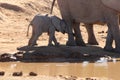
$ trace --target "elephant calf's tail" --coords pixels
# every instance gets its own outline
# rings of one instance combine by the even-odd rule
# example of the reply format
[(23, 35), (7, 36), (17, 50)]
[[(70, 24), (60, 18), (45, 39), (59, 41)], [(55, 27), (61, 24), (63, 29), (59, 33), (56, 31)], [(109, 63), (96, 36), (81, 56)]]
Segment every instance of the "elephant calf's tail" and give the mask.
[(26, 37), (30, 36), (29, 35), (29, 28), (31, 24), (31, 22), (28, 26)]

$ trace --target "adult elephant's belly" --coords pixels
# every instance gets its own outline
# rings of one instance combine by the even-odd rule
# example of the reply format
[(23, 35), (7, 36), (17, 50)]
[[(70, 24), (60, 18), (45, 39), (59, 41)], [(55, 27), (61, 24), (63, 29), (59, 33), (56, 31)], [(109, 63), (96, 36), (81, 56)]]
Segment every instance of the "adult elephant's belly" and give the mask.
[(73, 17), (72, 20), (76, 22), (91, 23), (92, 24), (102, 23), (101, 24), (105, 23), (105, 21), (101, 18), (103, 17), (90, 17), (92, 16), (85, 18), (83, 16), (81, 17)]
[(120, 12), (120, 0), (102, 0), (103, 4), (107, 6)]
[[(100, 9), (104, 7), (103, 6), (100, 1), (99, 3), (99, 0), (88, 0), (90, 1), (86, 0), (88, 1), (80, 0), (70, 0), (69, 2), (68, 0), (69, 7), (70, 8), (68, 8), (71, 14), (70, 14), (72, 18), (73, 19), (77, 22), (92, 23), (98, 22), (99, 21), (103, 22), (102, 19), (103, 21), (103, 16), (102, 13), (103, 15), (102, 11), (104, 10)], [(74, 3), (76, 4), (73, 4)]]

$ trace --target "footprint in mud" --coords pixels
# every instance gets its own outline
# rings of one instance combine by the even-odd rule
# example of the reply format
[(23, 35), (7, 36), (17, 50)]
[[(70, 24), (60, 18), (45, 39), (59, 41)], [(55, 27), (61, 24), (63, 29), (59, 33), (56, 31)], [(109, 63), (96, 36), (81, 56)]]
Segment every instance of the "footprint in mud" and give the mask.
[(15, 72), (11, 75), (16, 76), (22, 76), (24, 74), (21, 72)]
[(4, 71), (0, 71), (0, 76), (4, 76), (5, 74), (5, 72)]
[(33, 72), (31, 72), (30, 71), (29, 76), (37, 76), (37, 73)]

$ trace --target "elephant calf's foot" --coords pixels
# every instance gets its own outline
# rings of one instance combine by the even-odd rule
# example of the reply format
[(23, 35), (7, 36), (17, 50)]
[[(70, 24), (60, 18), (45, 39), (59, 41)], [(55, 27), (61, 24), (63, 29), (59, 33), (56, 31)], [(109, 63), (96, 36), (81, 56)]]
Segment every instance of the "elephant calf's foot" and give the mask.
[(55, 46), (52, 44), (48, 44), (48, 46)]
[(39, 45), (37, 43), (31, 44), (33, 43), (29, 43), (28, 46), (32, 46)]

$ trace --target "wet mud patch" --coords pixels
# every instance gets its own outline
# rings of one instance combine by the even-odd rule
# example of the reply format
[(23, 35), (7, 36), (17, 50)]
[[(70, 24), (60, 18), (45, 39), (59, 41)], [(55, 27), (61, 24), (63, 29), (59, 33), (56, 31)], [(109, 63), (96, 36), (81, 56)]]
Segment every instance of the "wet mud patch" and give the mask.
[(89, 46), (85, 47), (73, 46), (75, 47), (69, 46), (56, 46), (58, 47), (54, 46), (48, 46), (32, 47), (24, 46), (17, 49), (19, 50), (19, 51), (13, 54), (7, 53), (1, 54), (0, 56), (0, 60), (1, 62), (14, 61), (30, 62), (81, 62), (85, 61), (94, 62), (101, 59), (106, 59), (108, 61), (112, 61), (114, 57), (115, 58), (119, 58), (120, 56), (120, 54), (116, 53), (107, 52), (103, 51), (103, 49), (99, 47), (95, 46)]
[[(30, 62), (28, 61), (32, 62), (30, 61), (37, 62), (39, 61), (44, 62), (67, 62), (65, 61), (70, 62), (76, 62), (81, 61), (86, 58), (86, 60), (88, 56), (91, 57), (91, 55), (87, 54), (82, 54), (80, 49), (80, 47), (75, 47), (65, 46), (51, 47), (45, 46), (41, 46), (43, 47), (31, 47), (27, 48), (25, 54), (23, 55), (24, 61), (26, 61)], [(22, 48), (26, 49), (23, 47), (22, 47)]]

